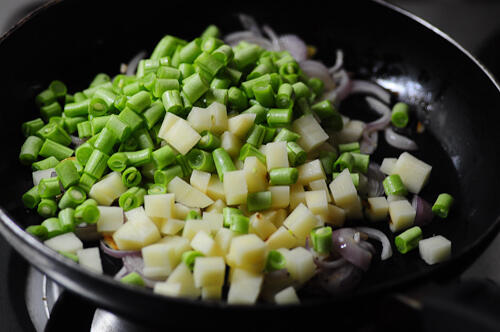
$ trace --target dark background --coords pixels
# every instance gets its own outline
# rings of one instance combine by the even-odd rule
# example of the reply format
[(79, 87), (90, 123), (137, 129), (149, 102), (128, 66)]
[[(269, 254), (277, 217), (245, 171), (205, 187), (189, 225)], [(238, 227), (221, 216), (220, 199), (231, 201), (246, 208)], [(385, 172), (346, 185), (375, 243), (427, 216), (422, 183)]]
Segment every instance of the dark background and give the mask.
[[(476, 57), (490, 70), (495, 77), (500, 78), (500, 0), (390, 0), (389, 2), (404, 8), (429, 22), (450, 36)], [(0, 236), (0, 331), (30, 331), (27, 314), (23, 312), (22, 301), (16, 301), (17, 305), (9, 305), (10, 301), (4, 301), (12, 297), (24, 297), (22, 284), (8, 281), (14, 275), (25, 272), (23, 267), (12, 263), (19, 259)], [(500, 283), (500, 264), (496, 264), (500, 250), (500, 236), (497, 236), (477, 261), (468, 269), (464, 272), (463, 277), (473, 277), (488, 278)], [(0, 35), (8, 30), (15, 22), (44, 1), (32, 0), (0, 0)], [(439, 50), (427, 50), (434, 53), (439, 57)]]

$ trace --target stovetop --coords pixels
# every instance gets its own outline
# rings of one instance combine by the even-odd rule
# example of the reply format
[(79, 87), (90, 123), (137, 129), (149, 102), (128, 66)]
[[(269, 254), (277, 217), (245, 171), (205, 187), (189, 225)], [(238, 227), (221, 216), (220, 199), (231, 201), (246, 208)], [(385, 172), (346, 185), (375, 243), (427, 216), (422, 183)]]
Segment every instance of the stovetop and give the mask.
[[(71, 331), (145, 331), (145, 329), (103, 310), (97, 308), (77, 296), (64, 291), (26, 263), (0, 236), (0, 330), (13, 332), (52, 331), (66, 330), (71, 325)], [(494, 0), (390, 0), (390, 2), (404, 8), (428, 21), (449, 35), (479, 59), (495, 76), (500, 78), (500, 22), (498, 18), (500, 12), (500, 1)], [(482, 294), (498, 295), (497, 283), (500, 284), (500, 264), (495, 264), (500, 250), (500, 234), (490, 242), (483, 254), (460, 276), (462, 280), (478, 279), (482, 281), (491, 280), (494, 284), (485, 283), (468, 285), (466, 291), (471, 292), (469, 288), (481, 295), (482, 299), (489, 296)], [(0, 33), (4, 32), (21, 17), (45, 1), (35, 0), (0, 0)], [(412, 302), (412, 294), (395, 298), (386, 309), (399, 310), (392, 314), (399, 314), (406, 319), (414, 319), (416, 311), (420, 310), (418, 302)], [(368, 331), (376, 331), (382, 326), (390, 329), (383, 318), (374, 323), (362, 324), (359, 330)], [(500, 297), (488, 297), (490, 306), (498, 307)], [(418, 330), (421, 326), (411, 328), (411, 321), (405, 323), (409, 330)], [(439, 317), (440, 311), (434, 311), (433, 316)], [(431, 304), (439, 308), (439, 300)], [(73, 322), (74, 318), (78, 316), (78, 323)]]

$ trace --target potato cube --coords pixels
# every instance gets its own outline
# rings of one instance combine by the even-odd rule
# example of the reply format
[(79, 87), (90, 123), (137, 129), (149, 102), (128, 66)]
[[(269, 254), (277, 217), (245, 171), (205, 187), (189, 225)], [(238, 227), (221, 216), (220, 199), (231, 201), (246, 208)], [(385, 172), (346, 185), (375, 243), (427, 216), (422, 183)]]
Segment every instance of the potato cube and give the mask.
[(328, 220), (326, 223), (331, 225), (333, 226), (342, 227), (344, 224), (346, 218), (346, 214), (345, 210), (334, 205), (330, 204), (328, 206), (328, 212), (329, 210), (328, 216)]
[(324, 190), (326, 194), (328, 203), (332, 203), (332, 199), (325, 179), (319, 179), (317, 180), (311, 181), (308, 185), (309, 189), (312, 191), (320, 190)]
[(56, 236), (45, 241), (44, 240), (44, 244), (48, 247), (56, 251), (61, 251), (76, 254), (78, 250), (83, 249), (83, 243), (75, 234), (71, 232)]
[(316, 224), (317, 220), (313, 213), (303, 204), (299, 204), (293, 211), (285, 220), (283, 224), (286, 228), (292, 232), (299, 240), (305, 239)]
[(266, 167), (256, 156), (252, 156), (245, 158), (243, 169), (245, 173), (246, 181), (249, 194), (255, 192), (265, 191), (268, 183), (267, 178), (267, 171)]
[(189, 239), (179, 236), (167, 236), (156, 242), (159, 243), (163, 243), (173, 247), (174, 249), (175, 255), (180, 259), (182, 254), (186, 251), (193, 249), (191, 248)]
[(289, 167), (288, 155), (286, 142), (273, 142), (266, 144), (266, 162), (267, 170), (269, 171), (275, 168), (282, 168)]
[(167, 131), (163, 132), (160, 130), (158, 136), (164, 140), (173, 147), (180, 153), (184, 155), (188, 152), (197, 144), (201, 137), (199, 133), (191, 127), (191, 125), (185, 119), (179, 118)]
[(124, 185), (120, 173), (116, 172), (111, 172), (93, 185), (89, 192), (89, 197), (95, 199), (99, 205), (110, 206), (114, 200), (118, 199), (128, 188)]
[(248, 190), (246, 182), (245, 171), (241, 170), (233, 171), (224, 173), (224, 182), (223, 182), (226, 199), (226, 204), (231, 205), (246, 204), (247, 198)]
[(109, 234), (114, 232), (123, 225), (124, 221), (123, 209), (121, 207), (109, 206), (98, 206), (99, 211), (100, 213), (99, 218), (97, 222), (97, 231), (100, 233)]
[(232, 279), (229, 290), (227, 302), (230, 304), (240, 304), (247, 305), (255, 303), (259, 295), (262, 286), (263, 280), (263, 275), (259, 273), (254, 273), (240, 269), (235, 269), (232, 273)]
[(193, 238), (190, 243), (192, 248), (200, 252), (206, 256), (217, 256), (222, 255), (222, 250), (218, 246), (214, 239), (205, 231), (199, 231)]
[(144, 207), (146, 215), (151, 218), (158, 218), (165, 219), (172, 218), (174, 214), (174, 210), (175, 196), (174, 194), (169, 193), (167, 194), (145, 195), (144, 198)]
[(361, 199), (359, 195), (356, 196), (356, 197), (350, 204), (343, 207), (347, 219), (362, 219), (363, 217), (363, 208)]
[(273, 220), (272, 221), (274, 225), (278, 228), (282, 226), (284, 221), (288, 215), (288, 214), (287, 210), (283, 209), (277, 209)]
[(224, 131), (228, 129), (228, 119), (226, 106), (222, 104), (217, 102), (213, 102), (205, 109), (210, 112), (211, 116), (211, 130), (214, 134), (219, 135), (223, 133)]
[(320, 159), (316, 159), (305, 163), (297, 167), (299, 175), (298, 178), (297, 183), (304, 185), (308, 184), (316, 180), (326, 179), (326, 175), (324, 171)]
[(396, 158), (384, 158), (380, 167), (380, 171), (385, 174), (388, 175), (392, 174), (392, 172), (396, 163), (398, 159)]
[(171, 219), (167, 219), (163, 220), (160, 227), (160, 231), (162, 235), (175, 235), (179, 233), (183, 228), (185, 224), (185, 222), (186, 221), (172, 218)]
[(196, 219), (191, 219), (186, 221), (183, 230), (182, 236), (190, 240), (192, 240), (198, 232), (203, 231), (207, 233), (208, 234), (210, 234), (211, 230), (211, 224), (205, 220), (201, 219), (202, 220)]
[(195, 208), (187, 206), (181, 203), (175, 203), (174, 206), (174, 218), (182, 220), (185, 220), (189, 212), (193, 210), (197, 212), (199, 214), (201, 214), (201, 212), (200, 208)]
[(428, 181), (432, 168), (430, 165), (418, 159), (409, 153), (404, 151), (399, 157), (397, 161), (392, 170), (392, 174), (397, 174), (400, 176), (403, 183), (409, 192), (413, 193), (418, 194), (422, 188)]
[(293, 233), (283, 226), (281, 226), (272, 234), (269, 237), (266, 241), (267, 247), (268, 245), (269, 250), (276, 250), (280, 248), (286, 248), (288, 249), (296, 246), (298, 242), (296, 237), (293, 234)]
[[(181, 283), (177, 283), (171, 282), (170, 283), (164, 282), (157, 282), (154, 286), (153, 292), (161, 295), (175, 297), (181, 297), (182, 295), (183, 288)], [(194, 296), (190, 296), (193, 297), (194, 299)]]
[(342, 208), (347, 208), (356, 204), (358, 197), (357, 191), (353, 183), (349, 170), (346, 167), (330, 184), (330, 188), (335, 205), (336, 205)]
[(100, 252), (98, 247), (89, 248), (78, 250), (76, 254), (77, 254), (79, 265), (86, 269), (99, 274), (102, 274), (103, 272), (102, 264), (100, 256)]
[(297, 295), (294, 287), (293, 286), (289, 286), (275, 294), (274, 300), (276, 304), (299, 304), (300, 300)]
[(211, 234), (216, 234), (219, 229), (223, 227), (223, 217), (222, 213), (214, 212), (203, 212), (203, 214), (202, 219), (206, 221), (210, 224)]
[(368, 217), (371, 221), (378, 221), (386, 219), (388, 214), (389, 205), (386, 198), (382, 196), (383, 197), (371, 197), (367, 199), (367, 200), (369, 207), (366, 211), (366, 213)]
[(190, 183), (193, 187), (197, 189), (203, 193), (206, 194), (208, 190), (209, 184), (211, 178), (211, 174), (210, 173), (201, 171), (194, 169), (192, 172), (190, 179)]
[(193, 273), (194, 281), (196, 287), (222, 287), (224, 283), (225, 271), (225, 263), (223, 257), (197, 257), (195, 261)]
[(201, 290), (195, 286), (194, 281), (194, 277), (189, 269), (186, 264), (179, 264), (171, 274), (165, 283), (158, 283), (155, 285), (154, 292), (160, 294), (171, 296), (184, 297), (194, 299), (198, 298), (201, 294)]
[(228, 131), (225, 131), (221, 136), (221, 147), (225, 149), (232, 158), (234, 158), (238, 157), (240, 149), (241, 149), (242, 145), (242, 143), (238, 137), (232, 133)]
[(215, 236), (215, 241), (220, 249), (226, 254), (228, 253), (231, 243), (232, 239), (236, 236), (234, 232), (227, 228), (220, 228), (217, 232)]
[(232, 239), (228, 255), (226, 256), (228, 264), (231, 266), (243, 268), (249, 270), (258, 272), (262, 271), (265, 265), (267, 257), (267, 248), (266, 243), (254, 234), (244, 234), (246, 235), (237, 236)]
[(315, 214), (328, 214), (328, 201), (326, 193), (324, 190), (318, 190), (316, 191), (309, 191), (305, 192), (305, 198), (307, 206), (312, 213)]
[(389, 203), (390, 224), (389, 225), (392, 232), (396, 232), (410, 228), (413, 224), (415, 219), (416, 213), (415, 209), (412, 206), (407, 200), (402, 200)]
[(259, 236), (262, 240), (266, 240), (270, 235), (276, 231), (276, 227), (271, 221), (266, 218), (264, 214), (258, 212), (253, 214), (250, 218), (250, 232), (255, 234)]
[(298, 247), (291, 250), (282, 251), (285, 257), (286, 261), (286, 268), (290, 274), (290, 276), (300, 284), (302, 285), (314, 276), (316, 270), (316, 266), (314, 262), (312, 253), (306, 249), (302, 247)]
[(344, 124), (344, 126), (342, 130), (333, 134), (335, 142), (339, 144), (355, 142), (359, 141), (361, 139), (364, 129), (366, 125), (364, 122), (357, 120), (351, 120)]
[(405, 196), (399, 195), (391, 195), (387, 196), (387, 202), (390, 204), (392, 202), (404, 200), (408, 200), (407, 199)]
[(451, 241), (440, 235), (439, 235), (428, 238), (419, 241), (419, 252), (421, 257), (426, 263), (430, 265), (442, 262), (449, 259), (451, 255)]
[(171, 245), (163, 243), (156, 243), (142, 248), (142, 255), (144, 262), (144, 267), (143, 272), (146, 277), (154, 279), (165, 279), (180, 262), (180, 257), (176, 255), (176, 249)]
[(289, 206), (290, 204), (290, 186), (289, 186), (283, 185), (285, 186), (269, 186), (267, 190), (271, 192), (271, 208), (285, 208)]
[(216, 174), (212, 174), (210, 180), (207, 190), (207, 195), (213, 200), (220, 200), (224, 202), (225, 202), (225, 194), (223, 184), (219, 179), (217, 175)]
[(222, 213), (224, 207), (228, 207), (222, 199), (217, 199), (214, 203), (205, 209), (205, 212), (211, 212)]
[(323, 129), (319, 123), (316, 120), (312, 114), (308, 114), (302, 116), (293, 122), (292, 125), (293, 130), (301, 136), (296, 142), (307, 152), (313, 150), (328, 140), (329, 136)]
[(212, 204), (213, 200), (202, 192), (192, 186), (180, 178), (176, 177), (170, 181), (167, 187), (168, 192), (175, 194), (175, 200), (190, 207), (204, 208)]
[(206, 286), (208, 287), (203, 287), (201, 290), (201, 296), (202, 300), (220, 300), (222, 297), (222, 287), (218, 286)]
[(302, 203), (302, 204), (306, 205), (305, 194), (304, 188), (303, 185), (296, 183), (298, 184), (291, 185), (290, 188), (290, 204), (289, 209), (291, 210), (295, 209), (298, 205)]
[(237, 115), (228, 119), (228, 131), (237, 137), (241, 139), (245, 138), (248, 132), (253, 125), (255, 120), (256, 114), (246, 114), (242, 113), (242, 114)]
[(154, 243), (160, 239), (161, 237), (160, 233), (155, 223), (148, 218), (145, 214), (142, 217), (129, 219), (113, 234), (113, 239), (120, 250), (139, 250), (148, 245)]

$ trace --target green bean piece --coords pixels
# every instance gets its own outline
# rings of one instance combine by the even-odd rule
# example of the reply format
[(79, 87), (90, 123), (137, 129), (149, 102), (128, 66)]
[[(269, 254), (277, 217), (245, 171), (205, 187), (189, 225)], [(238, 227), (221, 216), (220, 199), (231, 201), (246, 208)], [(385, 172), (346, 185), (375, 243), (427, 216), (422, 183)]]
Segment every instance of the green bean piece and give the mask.
[(409, 121), (409, 108), (408, 104), (402, 102), (398, 102), (393, 106), (391, 114), (391, 122), (395, 127), (402, 128), (406, 127)]
[(337, 159), (338, 156), (336, 152), (332, 151), (322, 151), (320, 154), (320, 161), (325, 172), (325, 174), (330, 175), (333, 173), (334, 169), (334, 164)]
[(75, 230), (75, 223), (74, 216), (75, 212), (73, 208), (68, 207), (61, 210), (58, 215), (58, 218), (60, 222), (63, 233), (74, 232)]
[(151, 59), (159, 59), (166, 56), (172, 56), (177, 46), (185, 44), (185, 41), (182, 40), (176, 37), (168, 35), (165, 35), (156, 46), (151, 55)]
[(365, 154), (353, 152), (350, 154), (353, 156), (354, 160), (353, 171), (365, 174), (367, 173), (370, 160), (370, 156), (369, 154)]
[(207, 90), (209, 89), (209, 85), (203, 77), (199, 73), (195, 73), (188, 77), (183, 80), (183, 84), (182, 91), (185, 95), (190, 101), (192, 103), (196, 102), (200, 97), (204, 95)]
[(31, 225), (33, 226), (29, 226), (26, 228), (26, 232), (38, 238), (42, 241), (46, 240), (48, 237), (48, 231), (46, 227), (41, 225)]
[(256, 103), (241, 113), (244, 114), (256, 114), (255, 118), (254, 123), (259, 124), (261, 124), (267, 121), (267, 109), (261, 105), (257, 103)]
[(193, 250), (188, 250), (183, 253), (181, 257), (181, 261), (185, 264), (186, 264), (188, 268), (192, 271), (193, 271), (196, 258), (199, 257), (204, 257), (204, 256), (201, 252)]
[(32, 165), (32, 169), (35, 170), (43, 170), (51, 168), (54, 168), (59, 162), (56, 157), (51, 156), (49, 157), (44, 159), (33, 163)]
[(144, 188), (136, 187), (131, 187), (124, 193), (119, 197), (119, 206), (123, 208), (124, 211), (128, 211), (132, 209), (136, 208), (140, 206), (144, 203), (144, 195), (146, 194), (146, 190)]
[(72, 118), (66, 117), (64, 118), (63, 119), (63, 127), (69, 134), (73, 134), (74, 133), (78, 130), (78, 126), (79, 124), (84, 122), (88, 123), (88, 122), (86, 117), (74, 117)]
[(176, 158), (176, 153), (174, 149), (167, 144), (162, 147), (152, 152), (152, 159), (157, 169), (162, 169), (170, 165), (175, 162)]
[(313, 229), (310, 233), (310, 237), (313, 247), (315, 251), (321, 254), (326, 254), (330, 253), (333, 245), (332, 234), (332, 229), (330, 226)]
[(210, 88), (205, 94), (205, 98), (207, 106), (208, 106), (214, 102), (217, 102), (221, 104), (226, 105), (228, 104), (228, 90), (226, 89), (220, 89)]
[(224, 207), (223, 210), (223, 226), (226, 227), (230, 227), (231, 225), (231, 219), (232, 215), (243, 215), (243, 213), (240, 209), (236, 208), (228, 207)]
[(447, 218), (450, 209), (454, 202), (454, 199), (450, 194), (446, 193), (441, 193), (436, 200), (432, 207), (432, 212), (436, 215), (441, 218)]
[[(163, 93), (162, 98), (163, 105), (166, 112), (169, 112), (177, 115), (181, 115), (184, 111), (184, 103), (181, 94), (178, 90), (168, 90)], [(184, 86), (183, 91), (185, 94), (184, 90)], [(190, 100), (192, 99), (187, 98)]]
[(46, 89), (38, 94), (35, 98), (35, 102), (38, 106), (42, 106), (47, 105), (53, 103), (56, 99), (56, 97), (53, 91), (49, 89)]
[(42, 222), (41, 225), (47, 229), (47, 238), (49, 239), (55, 237), (59, 235), (64, 234), (64, 231), (62, 226), (58, 218), (56, 217), (49, 217)]
[(286, 265), (286, 260), (283, 254), (280, 252), (276, 250), (270, 250), (268, 254), (266, 262), (265, 271), (269, 272), (284, 269)]
[(324, 88), (324, 83), (321, 79), (317, 78), (310, 78), (307, 83), (307, 84), (316, 96), (319, 96), (323, 94)]
[(393, 174), (388, 176), (383, 180), (383, 185), (386, 195), (388, 196), (392, 195), (405, 196), (409, 193), (408, 192), (402, 181), (400, 176), (397, 174)]
[(275, 135), (274, 142), (284, 141), (287, 142), (294, 142), (298, 140), (301, 136), (298, 134), (286, 128), (281, 128), (276, 136)]
[(145, 148), (147, 149), (143, 149), (136, 151), (130, 151), (124, 152), (127, 157), (128, 160), (127, 165), (134, 166), (136, 167), (144, 165), (152, 161), (152, 149), (150, 148)]
[(217, 148), (212, 152), (213, 160), (214, 161), (218, 176), (221, 182), (223, 182), (224, 174), (225, 172), (237, 170), (231, 158), (227, 152), (224, 148)]
[(45, 218), (53, 217), (56, 215), (57, 211), (57, 204), (55, 199), (51, 198), (42, 198), (38, 204), (37, 207), (37, 213), (41, 216)]
[(354, 163), (354, 158), (351, 152), (343, 152), (337, 159), (334, 164), (334, 170), (338, 170), (341, 171), (347, 168), (351, 172), (353, 171)]
[(91, 188), (95, 183), (97, 180), (97, 179), (90, 175), (86, 173), (83, 173), (80, 178), (78, 186), (83, 189), (86, 193), (89, 193)]
[(39, 193), (38, 185), (36, 185), (23, 194), (22, 199), (23, 203), (27, 208), (32, 209), (36, 207), (40, 201), (41, 199)]
[(262, 191), (264, 192), (259, 192), (249, 193), (247, 197), (247, 208), (249, 212), (254, 212), (266, 210), (270, 208), (272, 204), (272, 199), (271, 192), (269, 191)]
[(239, 155), (239, 160), (244, 161), (247, 157), (252, 156), (254, 156), (258, 158), (260, 162), (262, 162), (265, 166), (266, 162), (266, 156), (258, 149), (254, 146), (248, 143), (245, 143), (240, 150)]
[(293, 116), (292, 109), (279, 109), (273, 108), (268, 111), (267, 116), (267, 122), (270, 127), (282, 127), (286, 126), (290, 124)]
[(258, 125), (254, 125), (250, 132), (250, 133), (246, 141), (247, 143), (252, 145), (258, 148), (262, 145), (266, 132), (266, 127), (262, 126), (264, 125), (256, 124)]
[(120, 282), (127, 284), (136, 286), (143, 287), (145, 286), (145, 283), (143, 279), (139, 273), (135, 272), (132, 272), (128, 274), (120, 279)]
[(297, 168), (293, 168), (289, 167), (287, 168), (275, 168), (269, 171), (270, 184), (273, 185), (291, 185), (296, 183), (298, 179), (298, 172)]
[(45, 178), (41, 179), (38, 185), (39, 193), (40, 197), (43, 198), (53, 198), (60, 194), (61, 192), (60, 183), (58, 178), (56, 177), (52, 177), (50, 178)]
[(65, 189), (78, 183), (80, 176), (73, 160), (67, 159), (62, 161), (55, 167), (55, 171), (62, 185)]
[(23, 134), (25, 137), (37, 135), (35, 134), (45, 125), (42, 119), (41, 118), (37, 118), (32, 120), (24, 122), (22, 125), (22, 130)]
[(110, 157), (107, 162), (108, 167), (113, 171), (120, 172), (121, 172), (126, 169), (128, 162), (128, 158), (125, 152), (117, 152), (110, 156)]
[(84, 172), (88, 174), (97, 179), (101, 178), (105, 172), (107, 168), (107, 162), (110, 157), (106, 154), (96, 149), (94, 149), (87, 162), (85, 165)]
[(288, 158), (291, 166), (297, 166), (302, 164), (306, 161), (307, 157), (307, 153), (305, 151), (298, 143), (291, 141), (292, 142), (287, 142), (287, 148)]
[(94, 149), (90, 143), (86, 142), (75, 149), (75, 156), (77, 160), (80, 164), (85, 166), (87, 163)]
[(230, 230), (239, 234), (248, 234), (250, 221), (249, 223), (249, 218), (243, 215), (236, 214), (232, 214), (230, 218), (230, 227), (229, 225)]
[(147, 193), (148, 195), (163, 194), (167, 193), (167, 189), (166, 185), (158, 183), (153, 183), (148, 187), (148, 191)]
[(61, 251), (59, 251), (60, 254), (65, 257), (70, 259), (76, 263), (79, 263), (79, 259), (77, 255), (73, 253), (69, 252)]
[(128, 137), (130, 137), (132, 131), (131, 127), (118, 116), (119, 115), (112, 114), (109, 118), (105, 125), (105, 129), (106, 128), (111, 132), (112, 132), (117, 141), (117, 142), (121, 142), (125, 141)]
[(43, 140), (36, 136), (28, 136), (22, 145), (21, 150), (19, 155), (19, 159), (21, 163), (27, 165), (31, 164), (36, 161), (40, 153), (44, 143)]
[(74, 208), (83, 203), (86, 199), (86, 192), (81, 188), (77, 186), (73, 186), (68, 189), (63, 195), (59, 201), (58, 204), (59, 209), (72, 208)]
[(118, 141), (117, 137), (115, 135), (112, 130), (111, 130), (106, 127), (104, 127), (100, 132), (97, 137), (94, 143), (94, 148), (106, 154), (108, 154), (112, 152), (114, 147)]
[(62, 114), (62, 108), (59, 103), (59, 102), (56, 101), (52, 103), (41, 107), (40, 109), (40, 113), (42, 117), (45, 121), (47, 121), (51, 118), (57, 116), (61, 116)]
[(38, 131), (39, 136), (40, 136), (44, 139), (50, 139), (55, 142), (59, 143), (65, 146), (67, 146), (72, 143), (71, 142), (71, 138), (69, 135), (59, 124), (53, 122), (47, 124)]
[(154, 180), (156, 184), (161, 184), (167, 186), (170, 181), (176, 177), (178, 177), (182, 178), (183, 176), (183, 171), (181, 166), (179, 165), (175, 165), (163, 170), (156, 170), (154, 174)]
[(118, 117), (121, 121), (129, 126), (132, 132), (142, 126), (144, 121), (142, 117), (138, 114), (129, 108), (127, 107), (119, 113)]
[(293, 88), (291, 84), (287, 83), (284, 83), (280, 85), (276, 98), (276, 107), (284, 109), (289, 108), (292, 106)]
[(259, 103), (260, 104), (265, 107), (273, 107), (275, 104), (274, 92), (272, 87), (271, 84), (261, 85), (262, 84), (258, 84), (254, 86), (253, 86), (252, 90), (255, 98)]
[(77, 225), (81, 223), (91, 224), (95, 224), (98, 220), (100, 216), (100, 212), (98, 208), (97, 203), (94, 199), (87, 199), (81, 204), (75, 208), (74, 219), (75, 217), (75, 224)]
[(186, 216), (185, 220), (201, 220), (202, 218), (199, 212), (195, 210), (190, 210)]
[(194, 148), (187, 154), (187, 158), (190, 168), (210, 173), (216, 170), (214, 161), (211, 153), (206, 151)]

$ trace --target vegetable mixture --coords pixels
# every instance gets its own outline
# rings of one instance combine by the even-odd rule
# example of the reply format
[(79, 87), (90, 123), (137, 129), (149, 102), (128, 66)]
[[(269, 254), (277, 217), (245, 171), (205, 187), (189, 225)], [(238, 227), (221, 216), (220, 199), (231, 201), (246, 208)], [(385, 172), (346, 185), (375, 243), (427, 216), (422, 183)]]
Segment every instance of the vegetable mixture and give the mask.
[[(384, 233), (372, 227), (343, 227), (346, 220), (351, 225), (364, 218), (376, 224), (387, 222), (395, 236), (394, 246), (400, 255), (418, 249), (423, 260), (430, 265), (450, 257), (451, 243), (441, 235), (423, 239), (425, 226), (433, 217), (446, 218), (454, 199), (447, 192), (438, 196), (432, 206), (418, 195), (429, 179), (432, 167), (409, 152), (418, 148), (415, 143), (397, 131), (409, 125), (412, 114), (409, 105), (399, 102), (392, 105), (390, 93), (372, 82), (352, 79), (343, 67), (343, 52), (338, 50), (336, 64), (330, 68), (311, 58), (315, 52), (294, 35), (277, 36), (268, 26), (260, 28), (251, 17), (242, 15), (241, 20), (246, 30), (222, 37), (218, 28), (211, 24), (199, 38), (188, 41), (169, 35), (161, 39), (147, 59), (143, 51), (112, 78), (104, 73), (97, 74), (87, 89), (70, 94), (65, 84), (57, 79), (36, 97), (41, 116), (22, 124), (22, 130), (26, 138), (18, 159), (33, 169), (34, 186), (21, 197), (25, 206), (36, 211), (44, 220), (40, 225), (29, 226), (26, 231), (66, 257), (97, 273), (103, 273), (101, 253), (123, 260), (123, 267), (114, 278), (137, 287), (150, 287), (158, 294), (207, 300), (221, 300), (236, 304), (251, 304), (261, 301), (283, 304), (300, 302), (300, 290), (311, 285), (331, 294), (351, 290), (369, 268), (375, 254), (386, 260), (392, 256), (392, 245)], [(353, 94), (365, 94), (368, 108), (381, 115), (376, 121), (366, 123), (340, 114), (337, 109), (342, 100)], [(377, 147), (378, 131), (384, 131), (388, 143), (403, 150), (399, 156), (384, 159), (380, 166), (369, 159)], [(382, 242), (380, 255), (368, 239)], [(101, 242), (85, 241), (90, 235)]]

